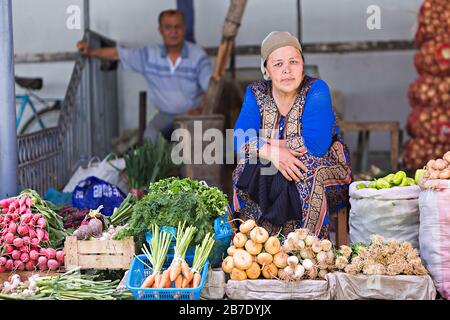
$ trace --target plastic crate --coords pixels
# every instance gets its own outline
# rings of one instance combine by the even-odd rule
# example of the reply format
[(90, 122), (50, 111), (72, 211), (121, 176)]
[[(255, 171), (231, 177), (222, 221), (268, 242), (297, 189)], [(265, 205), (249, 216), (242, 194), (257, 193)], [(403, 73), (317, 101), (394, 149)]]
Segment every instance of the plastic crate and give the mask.
[[(226, 251), (230, 245), (232, 237), (232, 229), (230, 224), (228, 220), (229, 213), (227, 212), (224, 216), (219, 217), (214, 220), (214, 235), (215, 243), (208, 259), (210, 264), (213, 268), (216, 267), (220, 267), (223, 260), (227, 255)], [(177, 232), (174, 227), (166, 226), (161, 227), (161, 231), (168, 231), (174, 236), (169, 247), (168, 254), (174, 254), (174, 249), (176, 242), (175, 238)], [(195, 252), (195, 246), (191, 246), (187, 249), (186, 256), (192, 255), (193, 256)], [(145, 235), (147, 244), (149, 245), (152, 238), (151, 232), (147, 231)]]
[[(131, 291), (136, 300), (199, 300), (201, 292), (205, 283), (207, 275), (208, 275), (209, 261), (207, 260), (202, 270), (201, 276), (202, 276), (200, 285), (196, 288), (141, 288), (144, 279), (153, 272), (138, 259), (140, 259), (149, 265), (151, 265), (146, 256), (142, 254), (133, 259), (128, 275), (126, 285), (127, 289)], [(163, 270), (168, 268), (172, 262), (173, 256), (171, 253), (167, 258), (165, 264), (164, 262)], [(186, 255), (186, 261), (191, 266), (194, 257), (191, 255)]]

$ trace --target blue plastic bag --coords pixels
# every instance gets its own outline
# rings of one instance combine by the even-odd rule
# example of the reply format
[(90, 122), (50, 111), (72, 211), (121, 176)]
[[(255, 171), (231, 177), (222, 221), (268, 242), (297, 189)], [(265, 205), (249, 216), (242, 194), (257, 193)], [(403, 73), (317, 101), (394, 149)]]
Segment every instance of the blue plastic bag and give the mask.
[(106, 216), (111, 216), (115, 207), (119, 207), (125, 198), (125, 195), (115, 186), (107, 182), (93, 176), (79, 182), (75, 188), (72, 195), (72, 200), (73, 206), (79, 209), (87, 208), (90, 209), (96, 209), (101, 205), (103, 205), (102, 214)]

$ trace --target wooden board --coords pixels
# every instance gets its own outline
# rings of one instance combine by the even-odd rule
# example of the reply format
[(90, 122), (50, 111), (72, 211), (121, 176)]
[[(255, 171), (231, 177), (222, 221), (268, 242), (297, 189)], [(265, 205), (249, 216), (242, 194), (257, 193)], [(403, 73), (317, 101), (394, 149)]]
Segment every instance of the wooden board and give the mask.
[(66, 270), (52, 271), (48, 270), (44, 271), (38, 271), (24, 271), (4, 272), (0, 272), (0, 282), (2, 283), (6, 281), (14, 274), (18, 274), (20, 277), (22, 281), (24, 281), (28, 280), (28, 278), (34, 274), (37, 274), (41, 276), (54, 276), (63, 274)]
[(73, 236), (66, 238), (64, 247), (65, 255), (65, 267), (69, 270), (76, 267), (80, 267), (82, 269), (97, 269), (101, 270), (112, 269), (129, 269), (135, 252), (134, 242), (132, 237), (124, 240), (78, 240)]

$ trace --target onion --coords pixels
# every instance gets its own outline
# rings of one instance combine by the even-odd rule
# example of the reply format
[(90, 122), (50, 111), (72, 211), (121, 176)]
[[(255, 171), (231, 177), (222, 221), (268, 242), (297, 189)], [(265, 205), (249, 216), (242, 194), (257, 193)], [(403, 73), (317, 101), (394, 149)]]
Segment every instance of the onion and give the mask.
[(236, 248), (240, 248), (244, 247), (248, 239), (246, 235), (242, 233), (238, 233), (234, 236), (233, 241), (233, 243)]
[(258, 255), (261, 251), (263, 246), (261, 243), (257, 243), (253, 240), (249, 239), (245, 244), (245, 247), (246, 251), (252, 255)]
[(258, 254), (258, 255), (256, 259), (257, 263), (258, 263), (261, 265), (267, 265), (273, 262), (274, 258), (272, 255), (266, 252)]
[(276, 277), (278, 273), (278, 269), (272, 262), (271, 264), (264, 266), (262, 270), (263, 277), (267, 279), (271, 279)]
[(234, 267), (239, 269), (244, 270), (248, 269), (251, 265), (253, 261), (253, 259), (251, 255), (246, 251), (242, 249), (238, 249), (233, 256)]
[(231, 273), (230, 276), (231, 280), (238, 280), (240, 281), (245, 280), (247, 279), (247, 275), (245, 271), (235, 268), (233, 268)]
[(309, 235), (305, 238), (305, 242), (306, 246), (312, 246), (312, 245), (314, 241), (314, 236), (310, 235)]
[(287, 260), (289, 256), (284, 252), (279, 252), (273, 256), (273, 263), (279, 268), (285, 268), (287, 265)]
[(310, 270), (313, 266), (313, 262), (309, 259), (305, 259), (302, 264), (305, 269), (306, 270)]
[(267, 241), (265, 242), (264, 247), (265, 251), (272, 255), (274, 255), (280, 251), (281, 250), (281, 246), (280, 242), (276, 237), (272, 236), (273, 237), (269, 237)]
[(245, 271), (248, 279), (258, 279), (261, 274), (261, 270), (259, 264), (255, 262), (253, 262), (251, 266)]
[(301, 265), (297, 265), (294, 272), (293, 279), (296, 280), (300, 280), (303, 276), (305, 272), (305, 268)]
[(321, 247), (322, 251), (328, 251), (332, 249), (332, 242), (326, 239), (325, 239), (321, 241)]
[(227, 252), (229, 256), (234, 256), (232, 255), (236, 252), (237, 248), (233, 245), (234, 246), (230, 246), (227, 250)]
[(255, 220), (251, 219), (249, 219), (240, 225), (239, 230), (241, 233), (246, 234), (250, 232), (256, 225), (256, 224)]
[(223, 260), (222, 265), (222, 270), (226, 273), (231, 273), (234, 267), (233, 257), (232, 256), (228, 256)]

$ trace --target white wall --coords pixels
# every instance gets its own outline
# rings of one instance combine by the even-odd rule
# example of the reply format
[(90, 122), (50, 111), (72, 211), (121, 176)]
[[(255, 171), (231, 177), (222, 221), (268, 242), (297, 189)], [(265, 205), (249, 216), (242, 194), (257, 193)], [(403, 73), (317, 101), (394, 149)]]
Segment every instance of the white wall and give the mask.
[[(403, 126), (410, 111), (406, 97), (408, 85), (417, 77), (413, 63), (413, 51), (336, 55), (306, 54), (307, 64), (318, 64), (321, 77), (334, 89), (343, 91), (345, 107), (345, 119), (367, 121), (400, 121)], [(303, 20), (303, 42), (411, 39), (414, 33), (417, 12), (422, 0), (302, 0)], [(15, 48), (17, 53), (63, 51), (73, 51), (75, 43), (83, 35), (80, 30), (68, 30), (65, 26), (67, 6), (74, 4), (82, 6), (82, 0), (14, 0), (13, 12), (14, 18)], [(161, 41), (157, 30), (157, 17), (160, 11), (175, 6), (175, 0), (91, 0), (91, 28), (127, 46), (138, 46)], [(285, 30), (296, 34), (296, 0), (249, 0), (236, 44), (259, 44), (271, 30)], [(223, 22), (229, 5), (229, 0), (194, 0), (196, 13), (196, 39), (200, 46), (217, 46), (220, 40)], [(138, 111), (138, 92), (146, 89), (146, 84), (142, 77), (127, 71), (119, 70), (119, 103), (121, 110), (120, 129), (137, 127)], [(70, 63), (40, 65), (16, 65), (16, 74), (44, 75), (46, 87), (43, 93), (49, 95), (61, 95), (70, 75)], [(366, 28), (367, 10), (368, 5), (380, 5), (382, 29), (371, 31)], [(379, 134), (371, 141), (371, 147), (382, 150), (388, 148), (388, 134)], [(258, 56), (237, 58), (238, 66), (258, 66)]]

